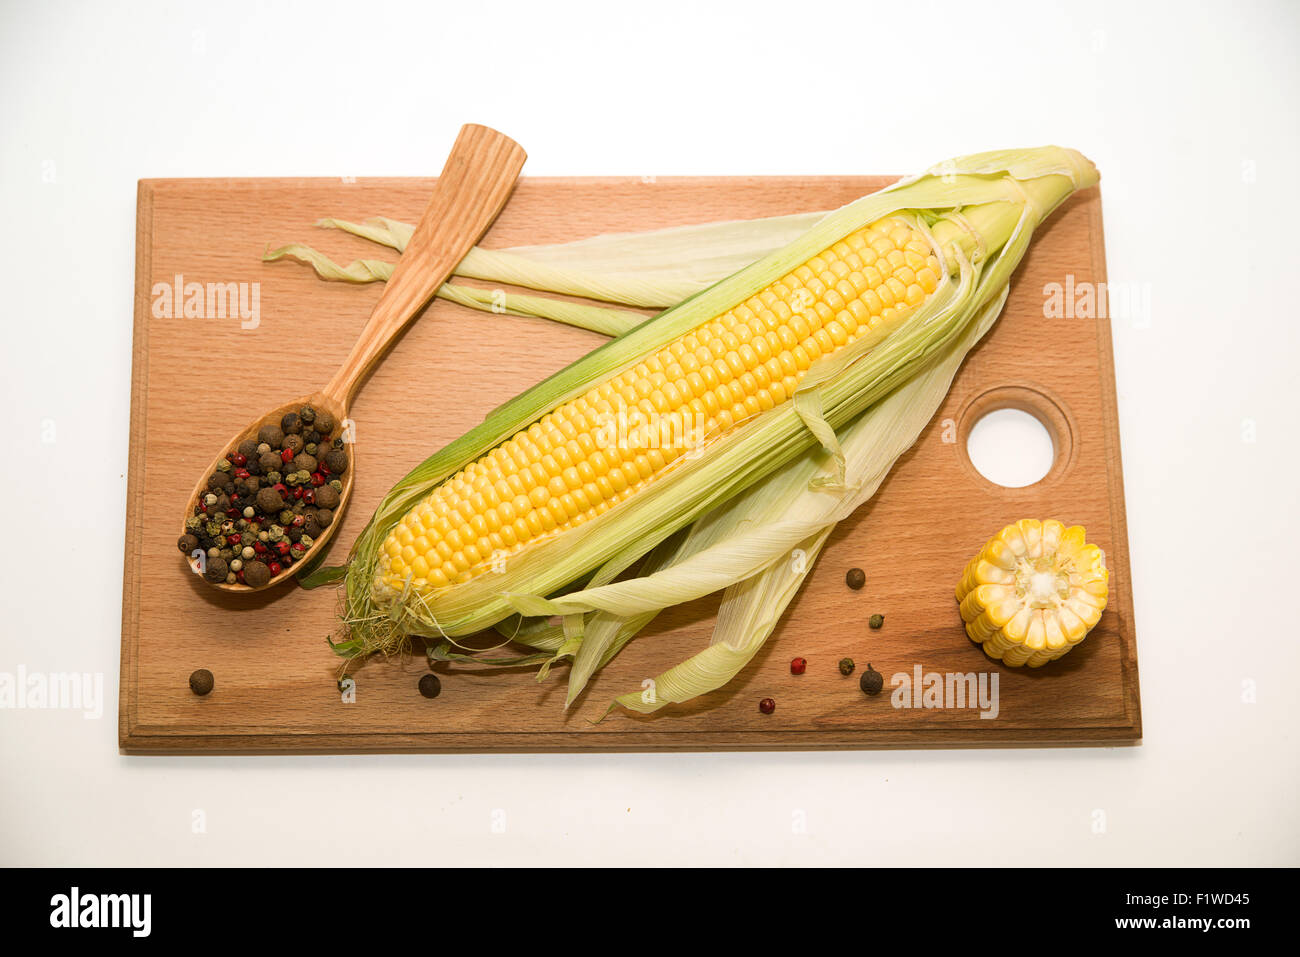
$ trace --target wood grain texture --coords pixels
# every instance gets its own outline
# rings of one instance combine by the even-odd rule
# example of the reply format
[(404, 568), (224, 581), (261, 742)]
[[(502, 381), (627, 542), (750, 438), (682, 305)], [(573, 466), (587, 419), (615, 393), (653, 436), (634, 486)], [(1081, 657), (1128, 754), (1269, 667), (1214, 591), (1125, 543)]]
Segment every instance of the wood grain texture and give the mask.
[[(1106, 318), (1044, 318), (1044, 286), (1072, 274), (1076, 283), (1105, 281), (1099, 191), (1073, 197), (1042, 227), (1014, 279), (1004, 316), (964, 363), (942, 408), (871, 501), (835, 530), (808, 580), (763, 650), (728, 687), (651, 717), (615, 713), (594, 724), (609, 701), (705, 646), (716, 610), (717, 595), (665, 612), (594, 679), (573, 710), (563, 711), (565, 667), (539, 685), (530, 669), (492, 670), (441, 664), (442, 695), (430, 701), (416, 691), (424, 658), (370, 661), (355, 671), (356, 701), (344, 704), (335, 684), (339, 663), (324, 640), (335, 629), (336, 593), (287, 585), (257, 595), (220, 593), (195, 580), (175, 546), (175, 517), (208, 450), (267, 405), (261, 386), (231, 390), (224, 410), (193, 406), (206, 369), (256, 370), (249, 356), (272, 356), (294, 381), (315, 382), (339, 366), (382, 290), (322, 282), (303, 266), (259, 262), (266, 245), (304, 239), (338, 260), (383, 256), (362, 240), (309, 225), (321, 217), (418, 219), (434, 182), (428, 179), (142, 181), (139, 193), (131, 449), (126, 526), (119, 737), (126, 752), (583, 751), (1018, 746), (1134, 743), (1142, 737), (1110, 330)], [(331, 548), (340, 560), (384, 492), (416, 462), (478, 422), (491, 408), (601, 343), (601, 336), (544, 321), (485, 314), (435, 301), (375, 369), (351, 411), (357, 428), (355, 498)], [(1113, 591), (1103, 619), (1078, 650), (1041, 670), (1011, 669), (987, 658), (963, 633), (952, 591), (966, 561), (999, 527), (1024, 516), (1081, 523), (1107, 554)], [(601, 233), (834, 208), (891, 181), (889, 177), (637, 179), (523, 179), (483, 243), (489, 247), (570, 240)], [(973, 471), (963, 443), (978, 413), (1000, 403), (1019, 404), (1043, 418), (1058, 441), (1058, 458), (1045, 480), (1020, 490), (996, 487)], [(933, 672), (997, 674), (1000, 714), (988, 721), (975, 709), (895, 709), (887, 693), (869, 700), (835, 666), (846, 655), (885, 674)], [(229, 319), (153, 318), (150, 288), (179, 274), (189, 282), (260, 282), (262, 323), (250, 330)], [(216, 690), (204, 699), (190, 693), (186, 678), (197, 667), (213, 671)], [(867, 586), (852, 593), (842, 579), (852, 565), (866, 570)], [(809, 659), (807, 674), (792, 677), (787, 663), (796, 655)], [(760, 715), (756, 702), (769, 695), (778, 701), (775, 715)], [(866, 626), (876, 611), (887, 618), (878, 632)]]

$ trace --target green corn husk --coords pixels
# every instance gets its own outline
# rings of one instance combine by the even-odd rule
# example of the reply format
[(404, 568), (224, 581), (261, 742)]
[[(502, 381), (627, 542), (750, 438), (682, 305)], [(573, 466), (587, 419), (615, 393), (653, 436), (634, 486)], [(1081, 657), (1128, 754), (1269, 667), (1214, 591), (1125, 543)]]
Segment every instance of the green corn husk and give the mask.
[[(345, 655), (396, 650), (408, 633), (451, 638), (481, 629), (512, 614), (564, 614), (569, 645), (583, 650), (582, 632), (613, 627), (613, 645), (630, 630), (630, 620), (687, 598), (686, 583), (659, 574), (610, 585), (614, 578), (665, 539), (820, 444), (835, 463), (832, 474), (820, 477), (819, 488), (845, 490), (845, 455), (835, 434), (932, 363), (1001, 295), (1036, 226), (1066, 195), (1096, 181), (1091, 164), (1072, 151), (1049, 149), (967, 157), (858, 201), (825, 217), (800, 238), (604, 346), (498, 409), (480, 426), (424, 462), (390, 492), (355, 545), (346, 575), (348, 640), (337, 647)], [(437, 484), (551, 409), (765, 287), (774, 279), (862, 225), (902, 211), (929, 232), (951, 275), (926, 303), (880, 341), (865, 340), (813, 365), (795, 399), (712, 441), (705, 454), (671, 470), (628, 504), (583, 525), (580, 536), (560, 534), (513, 559), (504, 575), (485, 574), (430, 599), (416, 595), (377, 603), (370, 589), (378, 547), (395, 522)], [(749, 579), (791, 547), (792, 522), (775, 522), (759, 554), (714, 565), (689, 583), (689, 590), (726, 588)], [(539, 596), (566, 589), (594, 572), (580, 592), (549, 601)], [(606, 627), (589, 611), (604, 611), (627, 620)], [(824, 523), (795, 543), (817, 537)]]
[[(983, 309), (959, 338), (931, 365), (866, 412), (840, 435), (848, 482), (842, 495), (828, 494), (826, 488), (812, 486), (816, 476), (824, 476), (834, 468), (829, 453), (816, 449), (762, 484), (762, 500), (753, 489), (728, 503), (713, 519), (714, 532), (708, 539), (682, 549), (668, 570), (657, 574), (691, 575), (694, 566), (728, 562), (727, 553), (754, 547), (748, 528), (756, 524), (779, 523), (798, 515), (812, 531), (783, 552), (784, 542), (777, 542), (765, 550), (777, 556), (757, 573), (731, 583), (724, 592), (710, 646), (653, 679), (654, 696), (638, 690), (620, 696), (611, 704), (648, 714), (672, 703), (682, 703), (725, 685), (758, 653), (813, 566), (819, 551), (837, 523), (872, 497), (897, 459), (913, 445), (943, 401), (961, 362), (999, 316), (1008, 291), (1004, 288), (1001, 295)], [(591, 644), (602, 637), (590, 628), (570, 671), (568, 704), (578, 696), (591, 672), (583, 665), (589, 660), (599, 661), (607, 650)], [(608, 619), (606, 631), (644, 626), (650, 616), (644, 609), (625, 617), (607, 612), (594, 617)], [(802, 533), (794, 529), (785, 535), (785, 543)]]
[[(456, 276), (648, 308), (670, 307), (789, 242), (826, 214), (817, 212), (745, 221), (732, 221), (671, 228), (636, 234), (610, 234), (562, 244), (489, 251), (477, 246), (456, 268)], [(460, 283), (446, 283), (436, 291), (437, 297), (479, 310), (554, 320), (610, 336), (620, 335), (647, 319), (644, 313), (546, 297), (522, 295), (499, 289), (485, 290)], [(290, 258), (311, 266), (322, 279), (360, 284), (388, 280), (396, 262), (362, 258), (342, 266), (306, 244), (292, 243), (263, 253), (267, 263)], [(413, 230), (411, 225), (381, 217), (358, 223), (336, 219), (322, 219), (317, 226), (342, 230), (402, 252)]]

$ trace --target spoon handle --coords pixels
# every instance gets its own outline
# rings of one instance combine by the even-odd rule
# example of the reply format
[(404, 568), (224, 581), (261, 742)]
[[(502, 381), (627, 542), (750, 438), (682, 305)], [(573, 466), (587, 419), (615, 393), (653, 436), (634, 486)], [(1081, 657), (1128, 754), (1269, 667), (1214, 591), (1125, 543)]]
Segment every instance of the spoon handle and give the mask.
[(527, 155), (511, 138), (482, 125), (464, 124), (422, 216), (370, 316), (345, 362), (323, 391), (346, 409), (357, 386), (402, 330), (414, 319), (494, 220), (509, 197)]

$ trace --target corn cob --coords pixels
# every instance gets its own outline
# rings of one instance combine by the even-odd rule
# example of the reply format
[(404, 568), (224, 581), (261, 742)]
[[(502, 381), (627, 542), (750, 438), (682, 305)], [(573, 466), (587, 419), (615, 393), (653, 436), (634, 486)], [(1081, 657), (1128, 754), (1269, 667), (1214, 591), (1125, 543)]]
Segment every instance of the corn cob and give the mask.
[[(904, 217), (888, 217), (852, 233), (740, 304), (663, 347), (635, 366), (559, 407), (441, 485), (405, 515), (383, 543), (375, 590), (381, 597), (407, 591), (423, 593), (470, 580), (543, 537), (567, 531), (635, 496), (699, 440), (721, 434), (789, 400), (813, 362), (910, 313), (937, 289), (941, 267), (928, 238)], [(611, 441), (610, 425), (635, 417), (640, 434), (627, 441)]]
[(991, 656), (1007, 665), (1037, 667), (1062, 656), (1076, 646), (1098, 622), (1107, 602), (1108, 573), (1101, 548), (1086, 542), (1083, 526), (1067, 527), (1059, 521), (1025, 520), (1004, 527), (968, 564), (955, 592), (968, 636)]
[[(677, 593), (724, 588), (779, 556), (792, 529), (777, 521), (764, 541), (685, 585), (613, 580), (672, 535), (820, 444), (837, 467), (812, 483), (837, 497), (852, 498), (836, 433), (933, 362), (989, 308), (996, 309), (1038, 223), (1073, 191), (1096, 182), (1096, 169), (1074, 151), (1049, 148), (965, 157), (832, 212), (795, 240), (613, 340), (498, 408), (481, 424), (426, 460), (390, 491), (357, 541), (347, 567), (314, 572), (305, 584), (323, 584), (345, 574), (347, 639), (334, 647), (344, 656), (400, 650), (409, 634), (451, 638), (497, 624), (512, 615), (565, 615), (565, 647), (581, 639), (584, 612), (613, 603), (634, 613), (675, 603)], [(610, 434), (608, 418), (626, 413), (627, 436)]]

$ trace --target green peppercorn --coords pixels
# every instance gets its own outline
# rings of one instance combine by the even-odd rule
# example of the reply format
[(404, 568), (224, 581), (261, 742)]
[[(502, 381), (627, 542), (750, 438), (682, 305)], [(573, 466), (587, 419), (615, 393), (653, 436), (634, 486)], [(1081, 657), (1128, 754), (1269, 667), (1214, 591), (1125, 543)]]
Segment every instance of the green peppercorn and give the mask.
[(317, 456), (318, 450), (318, 444), (314, 442), (308, 443), (304, 446), (302, 451), (308, 455), (313, 457)]
[(847, 676), (853, 673), (855, 666), (853, 659), (847, 657), (840, 660), (838, 664), (839, 671), (842, 675)]
[(868, 621), (869, 627), (872, 629), (879, 629), (883, 626), (884, 616), (880, 614), (873, 614)]
[(873, 696), (879, 694), (883, 687), (884, 683), (883, 675), (873, 669), (870, 662), (866, 671), (864, 671), (860, 679), (860, 686), (862, 691), (868, 695)]
[(864, 586), (866, 578), (865, 573), (861, 568), (854, 567), (848, 570), (846, 574), (846, 583), (852, 590), (859, 590)]
[(280, 511), (278, 518), (281, 525), (286, 526), (293, 522), (294, 514), (292, 510), (287, 508)]
[(227, 473), (231, 471), (233, 467), (231, 462), (227, 459), (223, 458), (217, 465), (217, 469), (222, 472), (226, 472)]
[(337, 479), (333, 479), (327, 483), (327, 484), (337, 492), (341, 493), (343, 490), (343, 484), (341, 480)]

